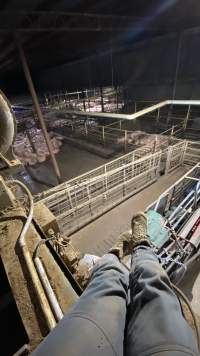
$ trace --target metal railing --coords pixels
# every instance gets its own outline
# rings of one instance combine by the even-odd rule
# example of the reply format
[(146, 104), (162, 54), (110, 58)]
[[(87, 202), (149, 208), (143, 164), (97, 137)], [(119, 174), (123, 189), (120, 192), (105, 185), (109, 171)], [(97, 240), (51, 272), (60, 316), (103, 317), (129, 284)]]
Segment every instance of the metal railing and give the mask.
[(146, 211), (155, 210), (164, 217), (165, 221), (164, 225), (168, 231), (168, 238), (160, 248), (155, 248), (155, 251), (159, 257), (163, 266), (170, 275), (178, 268), (183, 267), (184, 271), (184, 265), (196, 251), (200, 244), (200, 239), (193, 236), (192, 229), (198, 222), (200, 218), (200, 210), (199, 206), (200, 200), (200, 163), (198, 163), (189, 171), (159, 197), (157, 201), (156, 201), (147, 208)]
[[(97, 172), (92, 171), (72, 181), (67, 182), (63, 185), (56, 187), (53, 193), (52, 189), (50, 195), (41, 200), (53, 213), (56, 217), (62, 232), (67, 236), (105, 212), (153, 182), (158, 178), (161, 155), (161, 151), (152, 155), (146, 156), (134, 161), (133, 159), (128, 163), (119, 165), (119, 161), (112, 162), (110, 167), (102, 166), (99, 170), (105, 169), (101, 174), (96, 175)], [(127, 161), (131, 158), (126, 157)]]
[(200, 143), (195, 141), (187, 141), (187, 143), (185, 149), (184, 159), (184, 163), (190, 165), (194, 165), (199, 162), (200, 158)]
[(164, 165), (166, 174), (183, 164), (183, 158), (185, 150), (185, 141), (181, 141), (163, 151), (158, 151), (153, 154), (148, 151), (152, 149), (148, 146), (144, 146), (121, 157), (60, 185), (36, 196), (35, 201), (39, 200), (46, 204), (56, 217), (63, 232), (68, 235), (79, 229), (84, 225), (88, 223), (114, 206), (156, 180), (159, 176), (161, 169)]
[(172, 146), (169, 146), (167, 150), (166, 165), (165, 170), (165, 174), (167, 174), (169, 173), (178, 167), (183, 164), (184, 160), (185, 151), (186, 149), (187, 141), (179, 140), (181, 141)]
[[(191, 162), (199, 159), (200, 151), (200, 144), (194, 147), (194, 143), (174, 138), (174, 134), (183, 127), (182, 124), (171, 127), (169, 132), (164, 132), (164, 137), (169, 136), (166, 142), (157, 144), (157, 140), (151, 144), (145, 145), (122, 156), (108, 163), (57, 186), (35, 197), (35, 201), (40, 200), (45, 203), (50, 210), (54, 213), (59, 223), (61, 230), (68, 235), (72, 233), (110, 209), (157, 179), (161, 171), (167, 174), (184, 163)], [(100, 126), (96, 125), (95, 127), (82, 126), (86, 136), (91, 134), (99, 135), (100, 140), (111, 140), (116, 140), (116, 136), (127, 144), (127, 135), (129, 131), (115, 128), (108, 126)], [(142, 110), (143, 114), (153, 111), (170, 104), (173, 101), (166, 101), (153, 107)], [(133, 119), (142, 115), (142, 112), (130, 115), (128, 119)], [(193, 102), (194, 105), (199, 105), (200, 102)], [(115, 119), (119, 116), (119, 114), (115, 114)], [(184, 101), (184, 106), (189, 104)]]

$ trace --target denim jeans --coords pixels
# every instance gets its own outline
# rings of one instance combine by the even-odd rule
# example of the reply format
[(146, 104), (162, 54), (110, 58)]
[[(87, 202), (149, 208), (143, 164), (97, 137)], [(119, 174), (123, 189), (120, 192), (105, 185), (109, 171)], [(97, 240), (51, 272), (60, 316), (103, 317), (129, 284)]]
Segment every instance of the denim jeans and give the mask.
[(161, 355), (165, 356), (198, 355), (197, 342), (192, 330), (182, 315), (182, 310), (178, 299), (170, 286), (169, 278), (159, 263), (156, 256), (149, 247), (140, 247), (133, 253), (130, 273), (119, 261), (114, 254), (106, 254), (98, 261), (93, 269), (92, 278), (87, 288), (68, 314), (67, 313), (57, 326), (38, 347), (34, 352), (34, 356), (104, 356), (124, 355), (137, 356)]

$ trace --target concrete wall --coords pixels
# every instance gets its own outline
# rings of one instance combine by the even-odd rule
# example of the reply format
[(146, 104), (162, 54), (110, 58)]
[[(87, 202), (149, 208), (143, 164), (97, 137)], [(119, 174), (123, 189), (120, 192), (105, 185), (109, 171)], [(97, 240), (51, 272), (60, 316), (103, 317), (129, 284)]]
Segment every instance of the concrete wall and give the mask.
[(160, 100), (168, 98), (172, 98), (175, 78), (178, 48), (180, 48), (180, 57), (179, 66), (177, 74), (176, 98), (183, 99), (200, 99), (200, 29), (199, 29), (188, 30), (181, 34), (181, 42), (179, 42), (179, 35), (175, 34), (146, 41), (139, 43), (129, 50), (115, 52), (111, 58), (110, 53), (96, 55), (84, 60), (75, 62), (44, 71), (36, 76), (36, 84), (41, 91), (53, 91), (67, 89), (67, 90), (85, 88), (115, 84), (128, 86), (129, 90), (129, 97), (140, 100)]

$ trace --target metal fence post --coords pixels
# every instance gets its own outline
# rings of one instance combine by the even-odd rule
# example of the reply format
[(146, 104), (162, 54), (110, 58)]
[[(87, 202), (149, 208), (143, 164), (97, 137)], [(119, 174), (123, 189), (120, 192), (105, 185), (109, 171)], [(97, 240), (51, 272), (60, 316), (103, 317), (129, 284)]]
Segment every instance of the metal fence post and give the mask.
[(88, 130), (87, 126), (87, 122), (86, 120), (84, 125), (85, 127), (85, 135), (88, 136)]
[(85, 98), (85, 94), (84, 90), (82, 90), (82, 94), (83, 100), (82, 99), (83, 103), (83, 107), (85, 112), (86, 112), (86, 107)]
[(104, 172), (105, 182), (105, 187), (106, 193), (105, 197), (107, 198), (108, 183), (107, 178), (107, 168), (105, 164), (104, 168)]
[(101, 105), (101, 109), (103, 113), (104, 111), (104, 104), (103, 93), (103, 89), (104, 88), (100, 87), (100, 91)]
[(170, 164), (172, 152), (172, 146), (169, 146), (167, 152), (167, 156), (165, 170), (165, 174), (167, 175), (170, 168)]
[(184, 131), (186, 130), (188, 121), (190, 115), (190, 111), (191, 107), (189, 104), (188, 109), (188, 110), (185, 118), (183, 123), (183, 127)]
[(187, 150), (189, 143), (190, 142), (186, 141), (185, 142), (182, 158), (181, 163), (183, 164), (185, 160), (185, 157), (187, 153)]
[(127, 130), (125, 130), (124, 133), (124, 149), (126, 153), (127, 147)]
[(160, 116), (160, 107), (157, 112), (156, 121), (156, 125), (158, 125)]
[(103, 143), (105, 146), (105, 128), (103, 125), (102, 130), (102, 137)]

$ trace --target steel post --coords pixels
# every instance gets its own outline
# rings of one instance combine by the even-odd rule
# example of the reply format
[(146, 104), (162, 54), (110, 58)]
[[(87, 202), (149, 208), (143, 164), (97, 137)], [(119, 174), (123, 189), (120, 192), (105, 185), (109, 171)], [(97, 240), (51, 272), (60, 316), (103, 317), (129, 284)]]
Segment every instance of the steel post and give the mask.
[(86, 112), (86, 108), (85, 99), (85, 94), (84, 90), (82, 90), (83, 102), (83, 107), (85, 112)]
[(17, 37), (19, 36), (15, 36), (15, 39), (16, 43), (23, 69), (29, 89), (35, 109), (45, 140), (49, 151), (52, 162), (53, 168), (57, 178), (58, 182), (61, 183), (61, 176), (58, 164), (55, 157), (49, 136), (47, 131), (42, 112), (40, 106), (39, 102), (35, 89), (31, 76), (27, 61), (25, 55), (24, 51), (19, 38)]
[(176, 64), (174, 78), (173, 89), (172, 93), (172, 97), (173, 101), (175, 99), (177, 86), (178, 75), (180, 64), (181, 55), (182, 43), (182, 34), (180, 33), (178, 37), (177, 51), (176, 58)]
[(105, 146), (105, 128), (103, 125), (102, 130), (102, 137), (103, 143)]
[(126, 153), (127, 147), (127, 142), (128, 144), (127, 139), (127, 130), (125, 130), (124, 133), (124, 148)]
[(100, 91), (101, 103), (101, 107), (103, 113), (104, 111), (104, 106), (103, 93), (103, 89), (104, 88), (100, 87)]
[(190, 111), (191, 107), (189, 104), (186, 116), (184, 120), (183, 126), (184, 132), (186, 130), (188, 121), (190, 115)]
[(137, 103), (136, 101), (134, 105), (135, 107), (135, 114), (137, 111)]
[(156, 125), (158, 126), (160, 115), (160, 107), (157, 112), (156, 121)]

